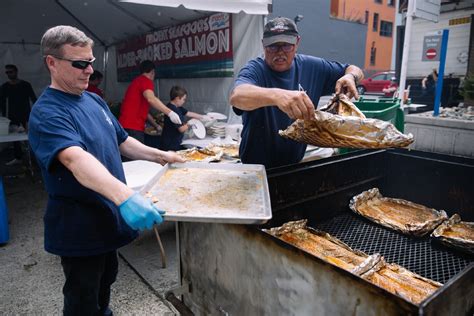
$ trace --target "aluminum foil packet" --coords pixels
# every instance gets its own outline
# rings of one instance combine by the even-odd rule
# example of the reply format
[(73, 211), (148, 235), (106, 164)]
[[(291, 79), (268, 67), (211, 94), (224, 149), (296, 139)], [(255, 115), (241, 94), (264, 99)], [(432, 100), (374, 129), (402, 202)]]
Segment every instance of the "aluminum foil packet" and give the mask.
[(394, 125), (389, 122), (376, 119), (368, 118), (351, 102), (346, 98), (341, 95), (335, 97), (325, 106), (320, 109), (315, 111), (314, 117), (310, 120), (304, 120), (298, 119), (286, 129), (279, 131), (280, 136), (303, 143), (320, 147), (341, 148), (375, 149), (405, 147), (413, 143), (414, 139), (413, 134), (404, 134), (397, 130)]
[(373, 188), (357, 195), (352, 198), (349, 204), (350, 209), (356, 213), (374, 222), (383, 226), (409, 235), (422, 236), (432, 232), (435, 228), (449, 218), (444, 210), (438, 210), (408, 201), (401, 199), (383, 197), (377, 188)]
[(471, 254), (474, 254), (474, 222), (463, 222), (458, 214), (454, 214), (451, 218), (440, 225), (435, 229), (431, 235), (431, 237), (436, 239), (443, 243), (449, 247), (452, 247)]

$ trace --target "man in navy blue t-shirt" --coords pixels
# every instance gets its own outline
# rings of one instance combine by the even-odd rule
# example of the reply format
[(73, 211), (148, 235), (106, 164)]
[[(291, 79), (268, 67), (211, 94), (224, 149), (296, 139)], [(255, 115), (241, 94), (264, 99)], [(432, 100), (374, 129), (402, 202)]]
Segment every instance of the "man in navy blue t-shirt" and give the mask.
[(102, 98), (86, 91), (94, 59), (92, 49), (94, 42), (78, 29), (68, 26), (57, 26), (46, 31), (41, 41), (41, 51), (51, 77), (51, 84), (42, 94), (33, 107), (30, 117), (29, 141), (40, 167), (48, 195), (48, 202), (44, 218), (45, 230), (45, 249), (49, 252), (60, 256), (66, 280), (64, 288), (64, 315), (112, 315), (109, 307), (110, 287), (117, 277), (118, 265), (116, 249), (129, 243), (137, 237), (137, 230), (149, 229), (162, 222), (162, 212), (155, 207), (151, 201), (136, 193), (126, 185), (120, 154), (135, 159), (144, 159), (161, 163), (183, 161), (178, 155), (145, 146), (128, 135), (111, 113)]
[(243, 163), (250, 163), (263, 164), (267, 168), (275, 167), (299, 162), (303, 158), (307, 145), (280, 137), (277, 130), (285, 129), (296, 119), (310, 119), (314, 114), (314, 108), (318, 103), (320, 96), (334, 93), (344, 93), (350, 97), (358, 98), (356, 83), (363, 78), (363, 73), (359, 68), (353, 65), (343, 64), (307, 55), (297, 54), (300, 38), (296, 25), (291, 19), (279, 17), (268, 22), (264, 27), (264, 32), (262, 42), (264, 49), (264, 58), (259, 57), (251, 61), (241, 69), (233, 88), (229, 101), (235, 113), (242, 116), (243, 126), (240, 148), (240, 156)]

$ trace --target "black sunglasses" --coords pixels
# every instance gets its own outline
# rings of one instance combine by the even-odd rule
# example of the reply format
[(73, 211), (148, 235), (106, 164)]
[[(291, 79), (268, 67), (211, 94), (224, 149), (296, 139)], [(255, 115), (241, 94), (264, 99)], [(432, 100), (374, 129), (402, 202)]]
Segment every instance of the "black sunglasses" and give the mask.
[(90, 64), (91, 67), (92, 65), (96, 59), (96, 58), (91, 59), (93, 60), (73, 60), (57, 56), (53, 55), (50, 56), (53, 56), (55, 58), (71, 62), (72, 67), (83, 70), (87, 68)]
[(16, 71), (11, 70), (7, 70), (6, 72), (5, 70), (5, 74), (12, 74)]
[(287, 44), (273, 44), (265, 47), (266, 50), (271, 53), (275, 53), (281, 49), (282, 50), (287, 53), (294, 51), (295, 45), (293, 44), (285, 43)]

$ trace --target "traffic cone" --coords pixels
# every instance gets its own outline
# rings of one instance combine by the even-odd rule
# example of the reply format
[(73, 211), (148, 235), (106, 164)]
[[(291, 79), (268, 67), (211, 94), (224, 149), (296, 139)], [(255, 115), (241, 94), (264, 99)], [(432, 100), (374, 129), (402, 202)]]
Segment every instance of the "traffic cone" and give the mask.
[(8, 243), (9, 239), (8, 214), (8, 212), (5, 195), (4, 190), (3, 179), (4, 178), (0, 176), (0, 244)]

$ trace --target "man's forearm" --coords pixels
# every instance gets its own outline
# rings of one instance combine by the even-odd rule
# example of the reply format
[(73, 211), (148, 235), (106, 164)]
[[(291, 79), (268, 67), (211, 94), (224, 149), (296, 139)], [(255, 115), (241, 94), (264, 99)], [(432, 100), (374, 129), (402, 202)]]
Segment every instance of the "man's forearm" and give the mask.
[(156, 97), (154, 97), (149, 100), (148, 101), (152, 107), (153, 107), (161, 112), (164, 112), (162, 113), (167, 114), (172, 111)]
[(143, 144), (132, 137), (128, 137), (120, 146), (119, 148), (122, 155), (134, 160), (141, 160), (158, 161), (159, 156), (162, 151), (155, 148), (150, 147)]
[(265, 88), (256, 86), (249, 84), (243, 84), (234, 88), (229, 99), (230, 104), (242, 110), (252, 110), (266, 106), (270, 105), (274, 105), (277, 103), (275, 100), (278, 96), (280, 89), (276, 88)]
[(58, 159), (67, 169), (71, 171), (78, 182), (85, 187), (94, 191), (100, 194), (113, 202), (117, 205), (119, 205), (135, 192), (132, 189), (128, 187), (122, 182), (116, 178), (93, 156), (79, 147), (69, 147), (58, 154)]

